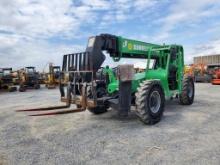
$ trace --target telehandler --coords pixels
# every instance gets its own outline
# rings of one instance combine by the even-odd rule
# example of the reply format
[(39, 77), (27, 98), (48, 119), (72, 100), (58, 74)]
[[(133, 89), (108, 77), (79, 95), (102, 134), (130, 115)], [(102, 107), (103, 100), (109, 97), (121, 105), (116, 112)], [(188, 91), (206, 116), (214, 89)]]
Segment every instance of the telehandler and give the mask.
[(15, 87), (13, 83), (12, 68), (2, 68), (0, 72), (0, 89), (2, 89), (6, 90), (10, 92), (13, 92), (17, 90), (17, 89), (16, 85)]
[(58, 84), (59, 86), (60, 78), (60, 66), (53, 66), (53, 65), (51, 62), (49, 65), (49, 73), (46, 74), (46, 78), (45, 82), (46, 86), (48, 89), (52, 89), (56, 87)]
[[(194, 82), (191, 76), (184, 77), (184, 51), (182, 45), (159, 45), (128, 39), (118, 36), (107, 34), (101, 34), (101, 35), (90, 37), (85, 52), (64, 55), (62, 69), (62, 74), (69, 74), (69, 80), (66, 89), (64, 83), (60, 83), (61, 101), (66, 103), (67, 105), (32, 109), (20, 110), (17, 111), (46, 111), (66, 108), (70, 108), (71, 104), (75, 104), (78, 108), (59, 111), (36, 114), (32, 114), (29, 116), (35, 116), (52, 115), (68, 113), (80, 112), (87, 109), (94, 114), (98, 114), (106, 112), (111, 107), (118, 110), (119, 116), (128, 116), (132, 105), (134, 108), (137, 115), (145, 124), (155, 124), (161, 120), (165, 107), (165, 100), (176, 98), (178, 98), (181, 105), (191, 105), (194, 100)], [(135, 73), (133, 65), (128, 64), (120, 65), (115, 68), (111, 68), (108, 66), (101, 67), (106, 58), (104, 54), (108, 53), (114, 62), (118, 62), (122, 59), (135, 59), (144, 60), (146, 64), (146, 69), (141, 72)]]
[(37, 71), (36, 73), (35, 67), (29, 66), (31, 67), (26, 67), (20, 70), (19, 71), (19, 80), (20, 84), (19, 89), (20, 92), (25, 92), (27, 88), (31, 88), (38, 89), (40, 88), (39, 80), (38, 79), (39, 75)]

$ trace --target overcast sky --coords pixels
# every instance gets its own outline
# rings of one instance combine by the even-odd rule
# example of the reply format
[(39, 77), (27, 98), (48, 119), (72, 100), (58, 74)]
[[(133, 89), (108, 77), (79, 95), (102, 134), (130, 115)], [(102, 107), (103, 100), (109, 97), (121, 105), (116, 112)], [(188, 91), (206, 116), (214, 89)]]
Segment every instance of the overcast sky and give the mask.
[(108, 33), (118, 35), (129, 38), (154, 43), (180, 44), (184, 46), (185, 50), (185, 61), (188, 63), (192, 62), (192, 57), (196, 55), (203, 55), (220, 53), (220, 0), (49, 0), (0, 0), (0, 67), (12, 67), (16, 68), (33, 65), (38, 67), (38, 70), (42, 69), (48, 62), (52, 62), (56, 64), (61, 64), (63, 54), (76, 52), (84, 50), (86, 46), (88, 37), (102, 33)]

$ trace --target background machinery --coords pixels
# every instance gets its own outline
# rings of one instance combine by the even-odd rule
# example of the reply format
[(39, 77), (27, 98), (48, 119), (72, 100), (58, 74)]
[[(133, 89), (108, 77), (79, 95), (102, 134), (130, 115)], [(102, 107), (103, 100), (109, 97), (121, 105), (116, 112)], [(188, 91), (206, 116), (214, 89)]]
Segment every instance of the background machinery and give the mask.
[(17, 89), (16, 85), (15, 87), (13, 83), (12, 68), (2, 68), (0, 71), (0, 89), (8, 90), (10, 92), (16, 91)]
[(212, 77), (211, 82), (213, 85), (220, 85), (220, 64), (210, 64), (208, 65), (207, 66), (207, 71), (211, 76)]
[(192, 69), (194, 69), (193, 65), (185, 65), (184, 68), (184, 75), (186, 76), (190, 76), (194, 78), (194, 70)]
[[(20, 110), (17, 111), (49, 111), (49, 112), (37, 114), (31, 114), (31, 116), (36, 116), (51, 115), (78, 112), (88, 109), (91, 113), (98, 114), (106, 112), (110, 106), (111, 107), (118, 110), (118, 114), (121, 116), (126, 116), (129, 114), (131, 107), (133, 107), (138, 117), (146, 124), (154, 124), (160, 121), (165, 108), (165, 100), (176, 98), (178, 98), (181, 105), (191, 105), (194, 100), (194, 82), (192, 77), (188, 76), (184, 77), (184, 53), (182, 45), (159, 45), (128, 39), (118, 36), (106, 34), (90, 37), (85, 52), (64, 55), (61, 76), (65, 74), (69, 74), (69, 80), (66, 88), (64, 83), (60, 83), (61, 101), (66, 103), (67, 105), (32, 109)], [(146, 68), (136, 73), (132, 64), (124, 64), (114, 68), (108, 66), (102, 66), (106, 58), (105, 54), (108, 54), (112, 60), (110, 63), (118, 62), (124, 59), (137, 59), (145, 61)], [(49, 110), (68, 108), (74, 103), (78, 109), (69, 109), (61, 111), (50, 112)]]
[(48, 89), (52, 89), (54, 88), (59, 84), (60, 80), (60, 66), (53, 66), (53, 65), (51, 62), (49, 65), (49, 73), (46, 74), (46, 78), (45, 82), (46, 86)]
[(26, 91), (27, 88), (31, 88), (38, 89), (40, 88), (39, 79), (38, 80), (39, 75), (37, 71), (36, 73), (35, 67), (26, 67), (22, 69), (19, 72), (19, 76), (20, 82), (19, 91), (22, 92)]
[(212, 75), (209, 71), (209, 69), (207, 65), (202, 63), (200, 64), (194, 64), (192, 65), (192, 69), (194, 73), (193, 72), (194, 76), (195, 82), (211, 82), (212, 76)]
[(184, 70), (184, 74), (189, 76), (193, 77), (195, 82), (207, 82), (209, 83), (213, 81), (213, 78), (215, 78), (217, 74), (216, 73), (220, 67), (220, 64), (208, 64), (206, 65), (202, 63), (201, 64), (197, 64), (185, 65)]
[(39, 75), (38, 80), (40, 85), (41, 84), (45, 84), (46, 82), (46, 73), (42, 72), (40, 72)]

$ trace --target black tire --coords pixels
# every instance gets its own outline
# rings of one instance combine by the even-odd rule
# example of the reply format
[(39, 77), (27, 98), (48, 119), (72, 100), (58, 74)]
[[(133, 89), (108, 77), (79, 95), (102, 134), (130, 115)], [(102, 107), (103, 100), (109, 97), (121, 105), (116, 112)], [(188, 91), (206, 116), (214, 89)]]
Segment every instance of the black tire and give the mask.
[(76, 105), (77, 108), (82, 108), (82, 106), (77, 104)]
[(34, 89), (40, 89), (40, 84), (36, 84), (35, 86), (34, 84)]
[(107, 110), (106, 106), (95, 106), (97, 107), (89, 108), (88, 109), (89, 111), (94, 114), (101, 114), (107, 112)]
[[(104, 105), (98, 105), (95, 107), (91, 107), (87, 109), (92, 113), (98, 115), (96, 114), (101, 114), (107, 112), (108, 107)], [(105, 88), (101, 86), (97, 86), (96, 93), (97, 91), (97, 98), (100, 98), (106, 95), (106, 90)], [(88, 97), (92, 97), (92, 94), (90, 90), (88, 93)]]
[(183, 85), (181, 94), (179, 96), (179, 100), (180, 104), (185, 105), (190, 105), (194, 102), (194, 98), (195, 90), (193, 78), (189, 76), (185, 77), (184, 77), (183, 81)]
[(9, 92), (13, 92), (17, 91), (17, 87), (10, 87), (9, 90)]
[[(101, 114), (107, 112), (107, 110), (105, 106), (95, 106), (97, 107), (89, 108), (88, 109), (89, 111), (94, 114)], [(82, 106), (80, 105), (76, 105), (77, 108), (82, 108)]]
[(24, 85), (20, 85), (19, 90), (19, 92), (25, 92), (26, 91), (26, 87)]
[(159, 81), (153, 80), (147, 80), (143, 82), (137, 90), (136, 95), (135, 93), (136, 99), (135, 101), (136, 105), (136, 113), (142, 122), (148, 125), (152, 125), (160, 121), (164, 111), (165, 103), (165, 97), (163, 89), (161, 86)]

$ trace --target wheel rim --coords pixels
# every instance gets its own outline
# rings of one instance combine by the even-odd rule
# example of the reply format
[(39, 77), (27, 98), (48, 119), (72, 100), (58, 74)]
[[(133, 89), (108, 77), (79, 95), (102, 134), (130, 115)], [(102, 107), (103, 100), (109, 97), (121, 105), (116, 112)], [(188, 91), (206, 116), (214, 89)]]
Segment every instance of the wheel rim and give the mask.
[(190, 84), (188, 88), (188, 97), (192, 98), (193, 94), (193, 87), (191, 83)]
[(161, 103), (161, 99), (160, 95), (158, 91), (153, 91), (150, 96), (150, 105), (149, 103), (151, 112), (156, 113), (159, 111)]

